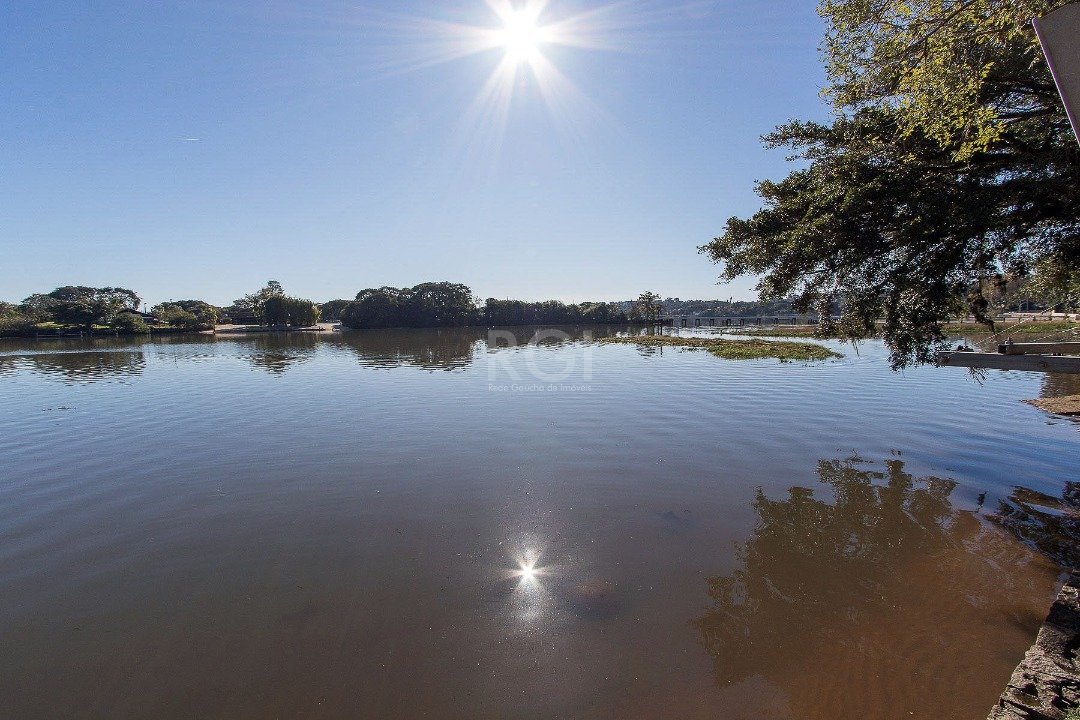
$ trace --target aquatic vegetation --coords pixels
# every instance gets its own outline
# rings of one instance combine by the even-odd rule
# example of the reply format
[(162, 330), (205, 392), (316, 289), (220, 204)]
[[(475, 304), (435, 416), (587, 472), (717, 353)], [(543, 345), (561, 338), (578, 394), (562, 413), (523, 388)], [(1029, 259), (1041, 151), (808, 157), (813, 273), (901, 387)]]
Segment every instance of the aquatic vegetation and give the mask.
[(753, 337), (781, 338), (796, 337), (809, 337), (821, 339), (843, 339), (839, 333), (823, 333), (821, 326), (815, 325), (805, 325), (801, 326), (742, 327), (723, 328), (725, 334)]
[(774, 358), (784, 361), (803, 360), (825, 360), (844, 356), (826, 347), (815, 343), (784, 341), (770, 341), (754, 339), (738, 339), (687, 337), (664, 335), (643, 335), (605, 338), (601, 342), (607, 342), (637, 345), (643, 347), (673, 346), (694, 350), (705, 350), (719, 358), (736, 360)]

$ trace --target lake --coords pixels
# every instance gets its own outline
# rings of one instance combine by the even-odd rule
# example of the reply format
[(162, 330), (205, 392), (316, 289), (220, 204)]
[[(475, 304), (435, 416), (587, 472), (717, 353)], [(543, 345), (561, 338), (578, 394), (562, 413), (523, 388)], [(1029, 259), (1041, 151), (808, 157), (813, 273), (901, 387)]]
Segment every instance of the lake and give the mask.
[(846, 358), (827, 362), (723, 361), (703, 352), (603, 344), (604, 328), (550, 330), (533, 344), (531, 328), (272, 335), (0, 343), (0, 716), (7, 718), (726, 718), (823, 719), (984, 718), (1031, 642), (1054, 596), (1071, 546), (1060, 541), (1065, 484), (1079, 481), (1080, 426), (1020, 403), (1025, 399), (1079, 391), (1077, 378), (931, 367), (892, 373), (882, 344), (831, 345)]

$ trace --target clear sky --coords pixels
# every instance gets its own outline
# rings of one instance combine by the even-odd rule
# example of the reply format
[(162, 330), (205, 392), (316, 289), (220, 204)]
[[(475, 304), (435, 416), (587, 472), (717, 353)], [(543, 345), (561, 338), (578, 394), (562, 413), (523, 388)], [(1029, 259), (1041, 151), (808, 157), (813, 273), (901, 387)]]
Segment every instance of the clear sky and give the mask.
[(150, 302), (193, 297), (223, 304), (276, 278), (288, 293), (320, 300), (351, 296), (365, 287), (447, 280), (466, 283), (480, 296), (567, 300), (632, 298), (645, 289), (684, 298), (752, 298), (752, 280), (716, 286), (717, 269), (695, 250), (721, 231), (726, 218), (756, 210), (753, 180), (785, 174), (784, 153), (761, 148), (758, 136), (790, 118), (824, 118), (827, 112), (817, 94), (825, 79), (817, 48), (823, 31), (812, 1), (722, 0), (695, 2), (551, 0), (533, 22), (492, 0), (374, 0), (354, 2), (161, 2), (4, 2), (0, 13), (0, 299), (15, 300), (65, 284), (130, 286)]

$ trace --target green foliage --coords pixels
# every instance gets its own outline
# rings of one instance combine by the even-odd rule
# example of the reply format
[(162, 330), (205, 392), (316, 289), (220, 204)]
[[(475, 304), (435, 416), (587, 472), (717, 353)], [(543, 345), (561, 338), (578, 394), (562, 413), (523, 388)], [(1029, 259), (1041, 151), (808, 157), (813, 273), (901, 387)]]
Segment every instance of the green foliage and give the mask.
[(217, 324), (218, 316), (218, 309), (206, 302), (197, 300), (182, 300), (159, 304), (151, 310), (156, 318), (162, 322), (174, 327), (191, 330), (204, 330), (211, 329)]
[(529, 318), (534, 317), (538, 309), (535, 304), (516, 300), (500, 300), (493, 298), (488, 298), (485, 302), (483, 313), (485, 324), (492, 326), (518, 326), (531, 324)]
[(593, 324), (624, 324), (629, 321), (628, 317), (620, 308), (617, 303), (613, 303), (595, 302), (597, 303), (584, 303), (578, 306), (580, 313), (582, 322)]
[(1063, 311), (1080, 310), (1080, 267), (1073, 267), (1051, 259), (1045, 259), (1036, 266), (1032, 278), (1025, 288), (1027, 295), (1049, 308), (1059, 308)]
[(55, 322), (62, 325), (77, 325), (89, 329), (96, 325), (111, 325), (121, 310), (136, 310), (141, 301), (138, 295), (131, 290), (111, 287), (99, 288), (80, 286), (65, 286), (46, 294), (34, 295), (23, 301), (26, 315), (37, 319), (41, 322)]
[(270, 326), (283, 326), (288, 324), (288, 310), (286, 300), (284, 296), (276, 295), (268, 298), (260, 304), (260, 318), (263, 323)]
[(36, 320), (24, 312), (21, 307), (0, 301), (0, 336), (24, 336), (33, 334), (36, 328)]
[(757, 184), (765, 207), (749, 219), (731, 218), (723, 234), (701, 249), (723, 266), (723, 281), (748, 273), (763, 276), (758, 287), (763, 299), (792, 298), (796, 311), (824, 310), (838, 302), (842, 316), (838, 330), (852, 340), (872, 335), (876, 318), (884, 318), (883, 335), (891, 347), (893, 367), (932, 361), (943, 339), (942, 323), (967, 312), (990, 325), (991, 306), (1009, 284), (1045, 262), (1057, 269), (1056, 278), (1070, 277), (1080, 266), (1080, 153), (1028, 21), (1053, 3), (934, 0), (912, 4), (883, 0), (824, 0), (821, 11), (829, 26), (825, 49), (831, 83), (827, 91), (838, 112), (832, 124), (791, 122), (765, 137), (767, 146), (788, 148), (803, 165), (782, 181)]
[(320, 321), (321, 313), (320, 309), (313, 301), (291, 297), (287, 299), (287, 305), (289, 320), (289, 324), (298, 327), (305, 327), (315, 325)]
[(625, 323), (628, 319), (616, 303), (596, 303), (568, 304), (557, 301), (530, 302), (489, 298), (481, 308), (477, 306), (470, 289), (465, 285), (441, 282), (423, 284), (410, 288), (383, 287), (363, 290), (341, 313), (341, 324), (351, 328), (430, 327), (453, 327), (471, 325), (504, 326), (539, 325), (565, 325), (583, 323), (608, 324)]
[(344, 326), (355, 329), (370, 328), (389, 328), (403, 325), (402, 301), (401, 296), (403, 291), (396, 288), (384, 287), (384, 288), (364, 290), (357, 294), (355, 301), (346, 306), (341, 315), (341, 321)]
[(268, 325), (275, 326), (307, 327), (319, 323), (320, 313), (318, 306), (310, 300), (295, 298), (282, 295), (274, 295), (267, 298), (262, 304), (261, 309), (263, 322)]
[(335, 299), (322, 304), (319, 307), (322, 320), (328, 322), (336, 322), (341, 319), (341, 315), (344, 310), (352, 301), (343, 299)]
[(639, 317), (650, 322), (655, 322), (661, 313), (663, 308), (660, 296), (652, 291), (646, 291), (637, 297), (632, 313), (635, 317)]
[(236, 300), (225, 312), (233, 320), (244, 317), (256, 317), (261, 324), (272, 326), (306, 327), (318, 323), (320, 316), (320, 309), (316, 304), (308, 300), (286, 296), (280, 282), (271, 279), (261, 290)]
[(230, 318), (245, 317), (254, 317), (263, 318), (263, 307), (266, 301), (271, 298), (283, 296), (284, 292), (281, 283), (275, 280), (270, 280), (263, 288), (251, 294), (246, 295), (234, 301), (232, 305), (227, 309), (226, 313)]
[(823, 47), (831, 83), (825, 92), (839, 112), (870, 106), (891, 106), (903, 110), (898, 116), (903, 134), (928, 137), (958, 160), (993, 150), (1033, 118), (1062, 117), (1059, 101), (1030, 22), (1063, 4), (1068, 0), (880, 0), (822, 0), (819, 10), (829, 27)]
[(476, 305), (470, 288), (462, 284), (443, 282), (431, 282), (418, 285), (405, 292), (402, 306), (408, 326), (414, 327), (427, 326), (466, 326), (475, 319)]
[(817, 343), (786, 341), (769, 341), (752, 339), (736, 340), (713, 338), (684, 337), (664, 335), (642, 335), (610, 338), (603, 338), (603, 342), (630, 344), (645, 347), (673, 346), (692, 349), (703, 349), (722, 359), (738, 360), (772, 358), (788, 361), (824, 360), (843, 356)]
[(491, 326), (553, 325), (568, 325), (581, 323), (596, 324), (622, 324), (627, 322), (627, 317), (615, 303), (594, 303), (568, 304), (557, 301), (527, 302), (516, 300), (500, 300), (488, 298), (480, 312), (482, 323)]
[(113, 329), (125, 334), (145, 334), (150, 332), (150, 328), (141, 316), (134, 312), (119, 312), (112, 321), (111, 326)]
[(352, 328), (429, 327), (466, 326), (476, 321), (476, 306), (470, 289), (466, 285), (444, 282), (422, 283), (412, 288), (397, 288), (387, 287), (364, 290), (357, 294), (356, 299), (343, 310), (341, 320), (345, 326)]

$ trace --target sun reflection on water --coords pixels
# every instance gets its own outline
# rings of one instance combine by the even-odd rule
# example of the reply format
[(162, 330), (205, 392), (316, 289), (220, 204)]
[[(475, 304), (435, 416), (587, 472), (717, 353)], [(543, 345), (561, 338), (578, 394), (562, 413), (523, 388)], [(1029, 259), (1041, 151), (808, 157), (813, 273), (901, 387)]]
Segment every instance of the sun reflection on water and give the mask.
[(536, 581), (539, 571), (534, 565), (524, 565), (523, 563), (518, 572), (522, 583), (530, 583)]
[(512, 559), (513, 566), (507, 569), (506, 577), (513, 585), (509, 598), (511, 612), (516, 623), (523, 629), (532, 629), (536, 624), (549, 618), (554, 609), (555, 603), (551, 588), (545, 586), (545, 580), (551, 578), (554, 567), (541, 561), (541, 553), (535, 550), (525, 550)]

